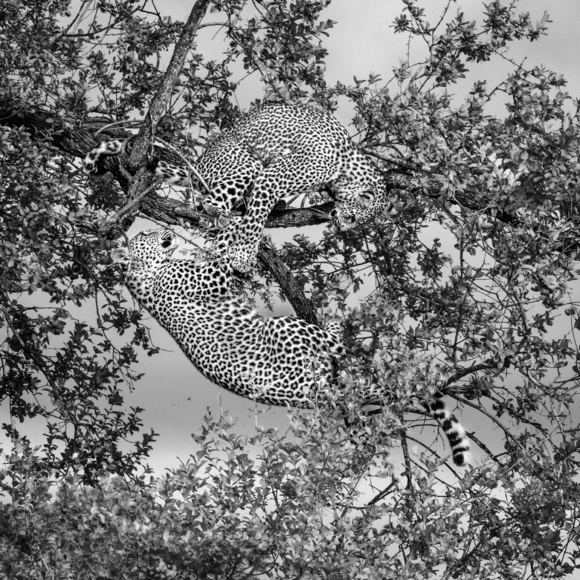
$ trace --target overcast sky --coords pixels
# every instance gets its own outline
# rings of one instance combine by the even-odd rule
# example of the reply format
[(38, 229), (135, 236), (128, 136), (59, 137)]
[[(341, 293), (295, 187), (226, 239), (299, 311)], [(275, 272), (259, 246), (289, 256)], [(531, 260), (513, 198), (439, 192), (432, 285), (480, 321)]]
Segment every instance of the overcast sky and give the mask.
[[(208, 407), (217, 412), (222, 407), (238, 418), (238, 430), (250, 433), (257, 422), (270, 427), (287, 428), (286, 410), (258, 406), (259, 416), (253, 408), (253, 404), (212, 384), (200, 375), (165, 332), (151, 319), (152, 332), (155, 343), (166, 350), (153, 358), (142, 357), (141, 369), (146, 377), (137, 384), (136, 392), (126, 395), (126, 405), (145, 407), (144, 422), (161, 434), (149, 462), (159, 474), (164, 468), (177, 466), (179, 457), (184, 461), (194, 449), (190, 434), (198, 431), (199, 424)], [(365, 78), (372, 72), (388, 80), (392, 70), (405, 55), (407, 38), (393, 33), (392, 22), (403, 6), (400, 0), (335, 0), (322, 16), (337, 22), (324, 43), (329, 51), (327, 62), (327, 82), (332, 85), (338, 80), (350, 84), (352, 77)], [(527, 66), (543, 64), (563, 74), (569, 80), (568, 91), (574, 96), (580, 96), (580, 81), (577, 70), (578, 41), (580, 29), (580, 3), (575, 0), (542, 1), (538, 0), (524, 0), (519, 3), (521, 9), (530, 11), (534, 20), (538, 22), (547, 8), (554, 23), (550, 24), (549, 35), (532, 44), (525, 42), (518, 42), (510, 55), (517, 60), (526, 59)], [(486, 78), (491, 86), (504, 78), (508, 68), (505, 62), (496, 60), (482, 67), (455, 91), (459, 99), (475, 79)], [(186, 19), (191, 2), (180, 0), (158, 0), (159, 10), (177, 19)], [(203, 29), (198, 50), (207, 54), (220, 52), (219, 42), (213, 39), (215, 29)], [(245, 108), (252, 100), (263, 97), (251, 83), (246, 83), (238, 95), (239, 103)], [(480, 19), (482, 3), (478, 0), (457, 1), (471, 19)], [(424, 1), (431, 21), (435, 21), (446, 2), (439, 0)], [(276, 242), (291, 237), (295, 231), (270, 231)], [(342, 106), (337, 115), (344, 124), (349, 124), (350, 109)], [(151, 225), (141, 221), (132, 226), (131, 235)], [(40, 436), (32, 430), (30, 434), (34, 444), (41, 444)], [(289, 307), (280, 305), (275, 314), (289, 314)], [(412, 47), (411, 56), (420, 54), (420, 46)], [(315, 231), (304, 229), (300, 232), (308, 235)], [(469, 415), (467, 411), (463, 422), (468, 423)], [(7, 415), (4, 407), (0, 412)]]

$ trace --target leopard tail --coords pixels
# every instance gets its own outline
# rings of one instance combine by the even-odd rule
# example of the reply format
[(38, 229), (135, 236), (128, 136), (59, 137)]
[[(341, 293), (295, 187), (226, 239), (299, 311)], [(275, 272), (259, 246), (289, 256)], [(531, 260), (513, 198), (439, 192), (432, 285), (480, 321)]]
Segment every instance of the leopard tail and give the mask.
[(429, 410), (441, 425), (448, 439), (452, 452), (454, 463), (458, 466), (463, 466), (469, 463), (471, 458), (470, 447), (469, 441), (465, 430), (454, 414), (450, 412), (445, 404), (442, 400), (443, 393), (435, 393), (433, 401), (427, 404)]

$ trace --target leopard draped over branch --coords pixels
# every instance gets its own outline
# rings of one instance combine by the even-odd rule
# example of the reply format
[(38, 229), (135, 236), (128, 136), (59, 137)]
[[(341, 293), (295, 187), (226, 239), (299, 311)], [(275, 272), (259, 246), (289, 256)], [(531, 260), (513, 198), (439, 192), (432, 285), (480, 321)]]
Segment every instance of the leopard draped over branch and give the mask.
[[(354, 145), (347, 130), (328, 112), (310, 107), (278, 103), (262, 105), (241, 118), (230, 130), (225, 131), (210, 143), (196, 163), (194, 175), (186, 169), (159, 160), (154, 168), (157, 178), (181, 186), (191, 186), (202, 193), (201, 204), (206, 213), (226, 225), (216, 238), (216, 248), (227, 252), (233, 268), (241, 272), (250, 271), (254, 266), (261, 235), (268, 216), (278, 201), (284, 198), (325, 189), (337, 203), (331, 216), (338, 227), (344, 230), (365, 222), (390, 206), (386, 182), (375, 164)], [(88, 154), (84, 161), (84, 170), (90, 174), (99, 174), (99, 159), (104, 156), (120, 154), (125, 141), (115, 140), (102, 143)], [(242, 217), (232, 215), (234, 210), (244, 209)]]

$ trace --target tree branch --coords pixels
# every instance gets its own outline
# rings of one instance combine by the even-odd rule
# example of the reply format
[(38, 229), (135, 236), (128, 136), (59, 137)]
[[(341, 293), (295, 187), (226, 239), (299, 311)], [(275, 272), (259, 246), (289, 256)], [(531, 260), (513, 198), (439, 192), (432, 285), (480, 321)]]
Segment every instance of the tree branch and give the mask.
[(440, 390), (447, 393), (446, 388), (468, 375), (483, 370), (488, 370), (495, 369), (498, 373), (508, 368), (511, 364), (512, 356), (507, 356), (501, 362), (494, 358), (493, 357), (482, 362), (459, 370), (445, 381), (445, 382)]
[(273, 247), (262, 240), (259, 250), (258, 257), (272, 275), (293, 307), (297, 316), (313, 324), (318, 324), (316, 312), (311, 303), (306, 297), (301, 286), (299, 286), (296, 280)]
[[(141, 168), (147, 152), (154, 138), (155, 131), (160, 120), (167, 110), (167, 105), (176, 82), (185, 62), (186, 58), (202, 20), (207, 10), (210, 0), (197, 0), (193, 7), (176, 45), (169, 65), (162, 82), (153, 99), (137, 136), (130, 156), (129, 163), (130, 168), (135, 169)], [(131, 198), (134, 192), (130, 191)]]
[[(106, 119), (92, 119), (90, 124), (92, 130), (76, 129), (70, 124), (55, 121), (54, 116), (44, 112), (34, 112), (14, 111), (5, 103), (0, 103), (0, 126), (24, 128), (32, 135), (54, 146), (61, 152), (74, 157), (83, 158), (98, 144), (93, 135), (102, 127), (109, 123)], [(151, 191), (141, 202), (140, 212), (173, 225), (179, 223), (175, 218), (182, 220), (194, 227), (201, 226), (200, 214), (187, 203), (163, 197)], [(326, 223), (330, 221), (329, 212), (335, 207), (332, 201), (307, 208), (275, 210), (269, 217), (266, 223), (267, 228), (301, 227)], [(105, 156), (101, 160), (104, 169), (110, 172), (117, 181), (124, 192), (128, 192), (132, 177), (122, 157), (111, 157)], [(128, 133), (116, 130), (115, 135), (121, 138), (126, 138)], [(159, 151), (161, 156), (172, 158), (164, 149)]]
[[(26, 128), (33, 133), (50, 134), (53, 144), (64, 152), (77, 157), (84, 157), (96, 144), (90, 131), (72, 129), (72, 126), (58, 126), (48, 113), (40, 112), (33, 113), (12, 111), (8, 104), (0, 105), (0, 125)], [(329, 213), (334, 204), (331, 202), (310, 208), (288, 209), (272, 212), (266, 224), (267, 228), (290, 227), (300, 227), (330, 222)], [(383, 173), (389, 188), (404, 191), (406, 195), (416, 194), (436, 198), (441, 196), (441, 184), (436, 175), (425, 184), (424, 177), (419, 172), (404, 168)], [(145, 212), (151, 211), (157, 219), (161, 219), (159, 214), (171, 211), (194, 226), (199, 226), (199, 216), (185, 203), (163, 199), (153, 192), (144, 198), (141, 204), (141, 210)], [(124, 166), (122, 157), (106, 157), (102, 160), (103, 168), (111, 172), (124, 191), (128, 191), (131, 181), (131, 174), (128, 167)], [(477, 211), (486, 211), (488, 199), (474, 191), (456, 192), (455, 200), (447, 200), (449, 204), (457, 203), (464, 207)], [(493, 217), (505, 223), (514, 223), (514, 216), (501, 213)], [(95, 128), (104, 126), (109, 121), (92, 119), (91, 123)], [(163, 158), (174, 159), (164, 148), (156, 152)], [(116, 131), (115, 136), (126, 137), (127, 133)]]
[[(32, 134), (59, 149), (62, 153), (82, 158), (97, 144), (92, 135), (109, 121), (101, 119), (91, 120), (94, 130), (90, 131), (75, 128), (71, 125), (61, 121), (57, 122), (49, 113), (14, 111), (10, 109), (9, 103), (0, 103), (0, 125), (24, 128)], [(188, 225), (196, 227), (202, 226), (202, 218), (197, 210), (184, 202), (163, 197), (151, 190), (134, 206), (129, 214), (123, 216), (123, 222), (101, 234), (109, 238), (120, 236), (130, 225), (137, 212), (156, 221), (170, 225)], [(259, 259), (271, 273), (298, 316), (311, 323), (317, 323), (316, 313), (288, 269), (278, 256), (273, 248), (269, 248), (262, 244), (260, 248)], [(309, 208), (279, 210), (272, 213), (265, 224), (267, 228), (294, 227), (327, 223), (331, 220), (328, 214), (334, 205), (330, 202), (322, 205)], [(123, 156), (103, 158), (103, 167), (111, 172), (124, 192), (128, 194), (134, 180)], [(391, 173), (387, 175), (390, 184), (402, 189), (413, 187), (414, 178), (401, 173), (397, 176)], [(137, 179), (138, 185), (133, 184), (134, 199), (152, 185), (152, 175), (143, 168), (143, 173), (149, 176), (148, 180)], [(449, 384), (461, 377), (456, 375), (450, 379)], [(126, 133), (115, 131), (116, 136), (126, 136)], [(467, 374), (480, 369), (468, 369)], [(167, 154), (165, 150), (158, 152), (163, 156)]]

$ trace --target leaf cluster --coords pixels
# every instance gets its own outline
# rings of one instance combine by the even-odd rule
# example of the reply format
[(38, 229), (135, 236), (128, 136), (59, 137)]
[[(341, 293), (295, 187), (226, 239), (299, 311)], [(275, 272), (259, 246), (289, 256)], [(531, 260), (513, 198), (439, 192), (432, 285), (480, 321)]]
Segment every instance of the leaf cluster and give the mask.
[[(179, 469), (148, 485), (136, 472), (151, 447), (153, 433), (141, 434), (140, 409), (125, 409), (123, 394), (138, 379), (138, 354), (157, 352), (139, 311), (121, 297), (122, 273), (107, 260), (114, 234), (126, 232), (136, 217), (191, 232), (200, 229), (199, 215), (179, 196), (141, 188), (146, 162), (134, 181), (125, 159), (108, 161), (112, 176), (97, 184), (80, 175), (78, 161), (104, 135), (127, 135), (118, 126), (143, 121), (157, 90), (165, 81), (166, 54), (187, 26), (161, 14), (153, 3), (117, 2), (83, 3), (75, 14), (68, 2), (0, 2), (0, 151), (0, 256), (1, 392), (11, 417), (4, 427), (15, 443), (4, 472), (3, 489), (12, 502), (0, 511), (5, 525), (0, 538), (9, 577), (85, 574), (122, 577), (247, 577), (474, 578), (561, 578), (577, 563), (578, 448), (577, 391), (580, 376), (577, 339), (580, 317), (575, 287), (578, 270), (578, 106), (558, 72), (517, 63), (497, 87), (481, 79), (460, 100), (449, 91), (482, 61), (509, 58), (509, 44), (516, 39), (538, 40), (550, 20), (518, 12), (516, 4), (488, 3), (479, 22), (446, 12), (432, 25), (418, 1), (406, 0), (394, 29), (422, 46), (421, 58), (412, 63), (408, 54), (386, 82), (376, 75), (327, 87), (321, 38), (332, 28), (322, 11), (328, 2), (293, 0), (215, 2), (207, 27), (224, 41), (223, 59), (211, 59), (192, 49), (178, 76), (155, 134), (198, 153), (216, 129), (230, 126), (239, 115), (237, 96), (253, 77), (265, 97), (332, 107), (346, 99), (354, 109), (355, 139), (382, 171), (393, 199), (392, 212), (352, 231), (299, 235), (281, 248), (262, 247), (260, 275), (249, 287), (267, 301), (279, 289), (301, 315), (314, 322), (321, 313), (342, 319), (349, 353), (338, 369), (337, 386), (322, 409), (293, 417), (289, 436), (262, 430), (251, 440), (237, 436), (228, 417), (208, 418), (197, 441), (199, 451)], [(438, 391), (457, 404), (481, 465), (461, 476), (443, 469), (446, 442), (421, 403)], [(270, 219), (269, 225), (298, 226), (327, 221), (301, 200)], [(45, 421), (46, 446), (33, 452), (19, 433), (19, 423), (35, 418)], [(357, 395), (372, 389), (383, 404), (383, 410), (364, 420)], [(506, 104), (504, 114), (492, 112), (499, 96)]]

